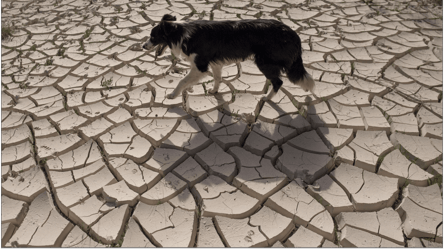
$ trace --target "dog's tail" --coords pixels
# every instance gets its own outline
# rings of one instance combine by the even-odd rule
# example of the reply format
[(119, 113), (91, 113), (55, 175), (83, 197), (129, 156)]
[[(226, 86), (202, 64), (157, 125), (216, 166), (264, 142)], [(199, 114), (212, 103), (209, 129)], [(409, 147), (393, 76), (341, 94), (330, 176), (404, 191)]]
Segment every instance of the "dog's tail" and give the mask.
[(314, 87), (315, 87), (315, 83), (313, 79), (309, 73), (305, 70), (301, 56), (297, 56), (290, 67), (285, 67), (285, 71), (287, 75), (287, 76), (291, 82), (296, 84), (306, 91), (313, 91)]

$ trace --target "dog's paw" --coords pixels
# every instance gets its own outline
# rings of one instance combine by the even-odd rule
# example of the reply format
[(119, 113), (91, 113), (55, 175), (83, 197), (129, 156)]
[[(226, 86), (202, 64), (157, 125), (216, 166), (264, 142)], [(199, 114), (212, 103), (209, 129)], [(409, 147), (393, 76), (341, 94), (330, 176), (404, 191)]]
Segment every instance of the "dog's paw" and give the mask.
[(189, 87), (185, 90), (188, 92), (193, 93), (194, 91), (193, 87)]
[(172, 93), (169, 94), (168, 95), (167, 93), (166, 98), (171, 99), (173, 99), (177, 97)]
[(218, 90), (213, 88), (214, 89), (212, 89), (208, 91), (210, 94), (214, 94), (218, 92)]
[(268, 101), (268, 97), (267, 96), (263, 96), (262, 98), (261, 96), (261, 101), (265, 102)]

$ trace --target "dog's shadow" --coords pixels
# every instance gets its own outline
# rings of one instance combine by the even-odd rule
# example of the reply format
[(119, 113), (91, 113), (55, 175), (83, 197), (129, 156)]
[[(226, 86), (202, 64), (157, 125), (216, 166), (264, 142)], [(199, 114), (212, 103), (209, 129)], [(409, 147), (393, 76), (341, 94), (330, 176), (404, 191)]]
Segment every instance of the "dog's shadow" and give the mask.
[[(310, 122), (303, 117), (305, 116), (297, 112), (286, 113), (279, 105), (272, 101), (259, 101), (260, 109), (259, 114), (265, 103), (266, 102), (273, 108), (280, 113), (285, 113), (277, 117), (273, 123), (289, 127), (296, 128), (291, 126), (280, 123), (276, 123), (276, 120), (284, 116), (294, 114), (300, 114), (300, 115), (293, 116), (291, 122), (301, 123), (305, 121)], [(316, 130), (319, 136), (322, 137), (318, 129), (310, 124), (310, 128), (299, 130), (294, 136), (290, 137), (286, 137), (285, 142), (291, 139), (304, 133), (309, 131)], [(261, 122), (268, 122), (260, 119), (260, 122), (256, 122), (250, 125), (248, 134), (240, 142), (239, 146), (244, 148), (244, 144), (248, 137), (252, 132), (254, 126), (257, 125), (259, 126)], [(190, 192), (186, 194), (180, 195), (178, 197), (179, 200), (184, 202), (188, 200), (189, 202), (189, 198), (195, 198)], [(216, 100), (222, 105), (226, 103), (221, 96), (223, 95), (219, 93), (212, 94)], [(275, 169), (281, 172), (283, 172), (276, 167), (276, 160), (282, 155), (282, 151), (281, 146), (279, 146), (280, 154), (272, 163)], [(239, 174), (242, 167), (236, 163), (236, 170), (235, 175)], [(329, 189), (330, 185), (324, 183), (321, 187), (322, 191), (323, 190)], [(304, 99), (308, 103), (312, 102), (312, 97), (308, 96)], [(230, 115), (230, 113), (220, 111), (219, 115)], [(313, 183), (310, 183), (315, 185), (314, 189), (319, 189), (318, 185), (315, 180)], [(286, 182), (288, 183), (294, 180), (286, 176)], [(189, 142), (189, 144), (196, 142), (192, 138)], [(217, 188), (217, 186), (211, 185), (206, 187)], [(261, 206), (267, 199), (266, 197), (265, 200), (260, 202)], [(275, 134), (267, 134), (267, 136), (272, 136)], [(259, 115), (257, 115), (255, 121), (257, 121)], [(207, 170), (207, 178), (210, 174)], [(232, 181), (227, 184), (233, 185)], [(277, 193), (278, 189), (271, 194)], [(328, 172), (321, 177), (328, 175)], [(195, 154), (190, 156), (194, 158)], [(276, 130), (275, 132), (277, 133), (280, 131)], [(328, 170), (331, 171), (334, 167)], [(196, 198), (196, 203), (199, 201)], [(272, 146), (276, 145), (275, 142)], [(195, 117), (196, 120), (199, 117)], [(216, 141), (211, 141), (214, 143)], [(225, 152), (229, 151), (227, 149)], [(192, 189), (190, 186), (190, 190)], [(328, 135), (328, 128), (327, 133)]]

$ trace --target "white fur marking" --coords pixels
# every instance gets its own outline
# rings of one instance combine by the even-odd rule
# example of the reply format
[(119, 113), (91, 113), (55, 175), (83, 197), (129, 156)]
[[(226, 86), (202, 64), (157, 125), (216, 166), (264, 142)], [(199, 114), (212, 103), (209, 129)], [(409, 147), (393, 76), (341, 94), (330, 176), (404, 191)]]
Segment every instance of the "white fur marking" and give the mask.
[(180, 58), (182, 57), (183, 53), (183, 52), (181, 48), (181, 43), (176, 43), (178, 44), (172, 44), (171, 52), (173, 53), (175, 57)]
[(182, 20), (176, 21), (178, 20), (174, 21), (166, 21), (169, 22), (179, 24), (181, 24), (186, 23), (186, 22)]

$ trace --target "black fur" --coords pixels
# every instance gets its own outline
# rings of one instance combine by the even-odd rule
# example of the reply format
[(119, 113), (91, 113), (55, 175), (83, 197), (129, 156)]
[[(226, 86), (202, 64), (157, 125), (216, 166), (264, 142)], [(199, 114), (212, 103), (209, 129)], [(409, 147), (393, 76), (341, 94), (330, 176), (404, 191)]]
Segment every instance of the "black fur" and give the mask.
[[(254, 55), (254, 61), (262, 73), (272, 82), (274, 91), (277, 92), (282, 84), (280, 77), (282, 72), (285, 72), (291, 82), (296, 83), (304, 80), (305, 77), (311, 79), (304, 67), (301, 56), (302, 52), (300, 39), (296, 32), (286, 25), (276, 20), (262, 20), (258, 19), (252, 20), (228, 21), (207, 21), (201, 20), (184, 23), (175, 23), (176, 18), (170, 15), (165, 15), (159, 25), (152, 29), (150, 41), (154, 46), (161, 44), (161, 45), (168, 45), (171, 49), (173, 45), (181, 43), (181, 49), (185, 55), (197, 54), (194, 61), (199, 71), (204, 72), (208, 71), (209, 62), (244, 60)], [(305, 90), (312, 89), (314, 82), (313, 84)]]

